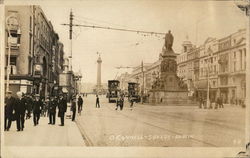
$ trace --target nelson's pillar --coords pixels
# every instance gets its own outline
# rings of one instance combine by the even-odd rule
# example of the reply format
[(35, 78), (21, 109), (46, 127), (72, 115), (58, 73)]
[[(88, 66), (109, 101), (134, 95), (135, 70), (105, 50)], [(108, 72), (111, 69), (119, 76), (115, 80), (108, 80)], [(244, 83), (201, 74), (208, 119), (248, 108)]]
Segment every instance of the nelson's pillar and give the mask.
[(101, 81), (101, 66), (102, 60), (100, 56), (100, 54), (97, 61), (97, 81), (96, 90), (97, 94), (101, 92), (102, 88)]

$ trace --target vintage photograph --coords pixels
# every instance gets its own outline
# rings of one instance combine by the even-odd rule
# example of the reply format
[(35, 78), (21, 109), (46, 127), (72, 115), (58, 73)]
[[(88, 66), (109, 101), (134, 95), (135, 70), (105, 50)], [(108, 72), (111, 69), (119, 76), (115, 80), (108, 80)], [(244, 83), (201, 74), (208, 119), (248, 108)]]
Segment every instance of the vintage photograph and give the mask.
[[(247, 58), (249, 54), (249, 17), (250, 1), (128, 1), (111, 1), (83, 1), (77, 5), (52, 4), (20, 5), (4, 5), (4, 64), (4, 78), (5, 82), (4, 93), (4, 127), (3, 132), (4, 146), (27, 147), (31, 146), (52, 147), (172, 147), (224, 147), (249, 148), (249, 134), (246, 129), (249, 122), (247, 118), (249, 112), (247, 100)], [(246, 150), (234, 155), (245, 157), (250, 154)]]

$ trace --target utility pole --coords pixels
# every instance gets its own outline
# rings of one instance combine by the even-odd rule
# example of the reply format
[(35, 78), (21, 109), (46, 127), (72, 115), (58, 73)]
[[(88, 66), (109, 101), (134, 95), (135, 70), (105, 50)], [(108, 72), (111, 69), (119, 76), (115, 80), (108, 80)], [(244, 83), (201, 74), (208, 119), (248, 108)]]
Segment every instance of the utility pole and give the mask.
[(143, 101), (144, 97), (143, 99), (144, 93), (144, 71), (143, 67), (144, 69), (143, 64), (143, 60), (141, 64), (142, 78), (142, 83), (141, 96), (141, 102), (143, 105)]
[(72, 38), (73, 26), (72, 28), (73, 24), (73, 13), (71, 8), (69, 20), (70, 21), (69, 26), (69, 33), (70, 45), (70, 49), (69, 64), (69, 71), (72, 71)]

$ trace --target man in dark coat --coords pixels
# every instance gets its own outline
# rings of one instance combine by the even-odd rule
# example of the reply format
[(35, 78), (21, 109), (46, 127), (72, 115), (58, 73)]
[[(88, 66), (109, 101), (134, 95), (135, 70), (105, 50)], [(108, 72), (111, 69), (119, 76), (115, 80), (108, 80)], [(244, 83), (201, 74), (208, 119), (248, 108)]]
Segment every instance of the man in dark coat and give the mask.
[(72, 121), (75, 121), (76, 107), (76, 100), (75, 95), (72, 99), (71, 109), (72, 113)]
[(26, 119), (29, 119), (31, 116), (32, 107), (33, 103), (33, 100), (31, 95), (26, 95), (26, 109), (27, 107), (26, 111), (27, 109)]
[(26, 105), (25, 95), (23, 94), (21, 93), (23, 92), (17, 92), (17, 96), (18, 98), (16, 99), (15, 110), (15, 114), (17, 126), (17, 131), (23, 131), (25, 119)]
[(82, 110), (83, 100), (81, 96), (79, 96), (78, 99), (78, 112), (79, 114)]
[(64, 126), (64, 119), (65, 113), (67, 110), (67, 101), (65, 97), (63, 97), (65, 96), (61, 97), (58, 105), (59, 112), (58, 110), (58, 116), (60, 117), (61, 121), (61, 125), (59, 126)]
[(5, 113), (4, 129), (5, 131), (9, 131), (9, 129), (11, 126), (13, 114), (13, 108), (15, 103), (15, 99), (16, 98), (12, 97), (12, 93), (13, 92), (9, 91), (6, 93), (5, 104), (5, 108), (4, 115)]
[(40, 99), (39, 94), (36, 94), (35, 97), (35, 101), (34, 101), (32, 106), (33, 112), (33, 118), (34, 126), (38, 125), (39, 123), (40, 116), (42, 105), (42, 103)]
[(96, 95), (96, 108), (100, 108), (99, 97), (100, 96)]
[(23, 130), (21, 119), (21, 115), (23, 114), (23, 110), (25, 114), (25, 103), (23, 99), (22, 98), (22, 92), (18, 91), (20, 92), (15, 93), (17, 94), (16, 103), (15, 101), (14, 112), (15, 110), (14, 116), (16, 120), (17, 131), (19, 131)]
[(56, 119), (56, 108), (58, 103), (56, 102), (58, 101), (53, 98), (55, 97), (51, 97), (48, 105), (49, 120), (49, 121), (48, 125), (49, 124), (55, 125)]

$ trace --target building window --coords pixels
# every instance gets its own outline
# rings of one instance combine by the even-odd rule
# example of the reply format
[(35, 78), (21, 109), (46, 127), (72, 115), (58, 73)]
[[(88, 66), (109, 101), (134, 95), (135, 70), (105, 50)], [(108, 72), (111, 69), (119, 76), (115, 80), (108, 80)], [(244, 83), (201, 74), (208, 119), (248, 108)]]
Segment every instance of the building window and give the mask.
[(16, 67), (16, 59), (18, 58), (14, 57), (10, 57), (10, 65), (15, 65)]
[(184, 46), (184, 52), (187, 52), (187, 46)]
[[(13, 75), (17, 73), (16, 66), (17, 62), (16, 64), (17, 58), (15, 57), (10, 57), (10, 74)], [(6, 64), (7, 64), (7, 63), (6, 62)]]
[(236, 59), (236, 52), (234, 52), (234, 59)]
[(244, 69), (243, 68), (242, 63), (243, 65), (243, 57), (242, 50), (240, 50), (240, 70)]
[(29, 25), (30, 29), (29, 27), (30, 31), (32, 31), (32, 17), (30, 15), (30, 27)]
[(213, 81), (213, 87), (215, 87), (216, 83), (216, 81)]
[(31, 49), (32, 45), (32, 35), (30, 33), (29, 38), (29, 54), (31, 54), (31, 53), (32, 47)]
[(233, 76), (232, 81), (233, 85), (235, 82), (235, 78)]
[(244, 71), (246, 68), (246, 48), (244, 48)]
[(31, 76), (32, 72), (32, 61), (33, 60), (29, 59), (28, 68), (28, 74), (30, 74)]
[(15, 47), (20, 45), (20, 35), (17, 35), (20, 33), (16, 30), (10, 30), (10, 34), (11, 36), (10, 38), (8, 33), (8, 44), (10, 41), (11, 47)]

